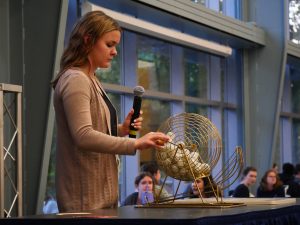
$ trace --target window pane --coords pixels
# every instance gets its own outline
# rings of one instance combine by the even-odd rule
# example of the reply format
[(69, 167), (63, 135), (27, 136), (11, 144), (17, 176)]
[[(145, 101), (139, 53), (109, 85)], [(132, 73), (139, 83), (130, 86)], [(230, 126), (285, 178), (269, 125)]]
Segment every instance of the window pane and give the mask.
[(293, 151), (292, 155), (293, 161), (292, 163), (299, 163), (300, 161), (300, 120), (294, 120), (293, 123)]
[(53, 137), (51, 147), (50, 159), (49, 163), (48, 172), (47, 183), (45, 197), (45, 201), (46, 201), (52, 198), (54, 199), (56, 198), (55, 179), (55, 172), (56, 162), (55, 157), (56, 159), (56, 138), (57, 140), (56, 134), (57, 136), (56, 127), (56, 122), (54, 125), (53, 133)]
[(121, 83), (121, 70), (120, 72), (121, 66), (121, 54), (122, 56), (120, 45), (118, 45), (117, 48), (118, 56), (114, 57), (112, 61), (111, 62), (111, 67), (109, 68), (98, 68), (95, 72), (100, 81), (104, 83), (119, 84)]
[(146, 89), (154, 90), (164, 92), (169, 92), (170, 90), (170, 47), (168, 43), (155, 39), (140, 35), (137, 35), (137, 56), (138, 60), (137, 67), (137, 80), (138, 84), (142, 86)]
[(204, 7), (206, 4), (206, 0), (191, 0), (192, 2), (203, 5)]
[[(221, 99), (223, 102), (230, 103), (238, 105), (242, 105), (242, 98), (243, 94), (242, 93), (243, 89), (242, 80), (243, 75), (241, 58), (242, 58), (242, 55), (240, 51), (233, 50), (233, 53), (231, 57), (227, 58), (220, 58), (220, 62), (221, 84)], [(216, 65), (212, 64), (211, 67), (215, 66)], [(212, 84), (215, 81), (211, 81)], [(212, 88), (210, 92), (213, 92)]]
[(117, 112), (118, 120), (119, 122), (124, 120), (123, 119), (122, 117), (121, 119), (121, 95), (117, 93), (107, 93), (108, 96), (110, 100), (115, 108)]
[[(166, 101), (150, 99), (144, 99), (142, 103), (143, 117), (144, 118), (143, 123), (143, 128), (141, 131), (141, 136), (142, 136), (147, 133), (153, 131), (157, 131), (162, 122), (163, 122), (168, 118), (170, 117), (170, 102)], [(154, 155), (154, 151), (150, 150), (152, 151), (141, 151), (140, 154), (140, 159), (141, 163), (148, 161), (152, 161), (155, 159)]]
[(294, 68), (293, 67), (290, 71), (291, 86), (292, 100), (292, 112), (297, 113), (299, 113), (300, 111), (300, 72), (298, 69)]
[(199, 106), (201, 105), (187, 103), (186, 106), (186, 112), (189, 113), (194, 113), (199, 114), (203, 116), (207, 117), (208, 113), (207, 112), (207, 106)]
[(184, 66), (185, 86), (185, 94), (189, 96), (204, 98), (207, 98), (207, 64), (207, 58), (208, 54), (207, 54), (193, 50), (185, 49), (184, 51), (184, 55), (183, 62)]
[[(221, 101), (226, 102), (228, 101), (228, 97), (227, 99), (228, 93), (228, 89), (226, 87), (227, 83), (226, 81), (225, 64), (225, 60), (223, 59), (222, 58), (220, 62), (221, 82)], [(236, 89), (237, 88), (233, 89), (236, 90)]]
[(293, 43), (300, 44), (300, 19), (299, 21), (300, 15), (300, 0), (290, 0), (289, 3), (289, 25), (290, 39)]
[(292, 98), (293, 112), (295, 113), (300, 112), (300, 82), (298, 81), (293, 81), (292, 84)]
[(240, 0), (232, 0), (228, 1), (220, 0), (189, 0), (193, 3), (203, 5), (203, 6), (215, 11), (237, 19), (240, 19)]

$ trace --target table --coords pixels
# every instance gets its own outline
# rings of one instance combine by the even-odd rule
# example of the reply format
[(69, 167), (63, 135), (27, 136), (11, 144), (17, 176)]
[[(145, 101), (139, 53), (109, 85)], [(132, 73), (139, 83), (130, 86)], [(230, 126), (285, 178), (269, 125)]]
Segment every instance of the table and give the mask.
[(252, 204), (244, 206), (231, 208), (137, 208), (133, 206), (127, 206), (116, 209), (103, 209), (94, 211), (89, 214), (48, 215), (30, 216), (19, 218), (14, 218), (0, 219), (0, 224), (11, 225), (28, 224), (32, 225), (39, 224), (48, 225), (52, 224), (67, 225), (73, 224), (80, 225), (103, 224), (150, 225), (160, 225), (164, 224), (171, 225), (195, 225), (211, 225), (215, 224), (226, 225), (276, 225), (291, 225), (300, 224), (300, 199), (297, 199), (295, 204), (267, 205), (254, 205)]

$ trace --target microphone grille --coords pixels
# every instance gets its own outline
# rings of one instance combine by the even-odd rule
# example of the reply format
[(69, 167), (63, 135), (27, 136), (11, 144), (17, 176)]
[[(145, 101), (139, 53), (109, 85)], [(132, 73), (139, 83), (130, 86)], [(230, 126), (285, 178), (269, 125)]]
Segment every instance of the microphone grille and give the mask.
[(134, 95), (137, 96), (141, 97), (144, 93), (145, 91), (143, 87), (141, 86), (136, 86), (133, 91)]

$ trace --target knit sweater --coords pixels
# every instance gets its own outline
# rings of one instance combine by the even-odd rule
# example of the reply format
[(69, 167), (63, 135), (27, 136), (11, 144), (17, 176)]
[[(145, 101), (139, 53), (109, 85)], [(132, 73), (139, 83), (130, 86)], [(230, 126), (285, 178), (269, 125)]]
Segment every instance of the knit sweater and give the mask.
[(57, 135), (56, 158), (56, 187), (58, 207), (60, 212), (68, 212), (92, 210), (95, 209), (116, 207), (118, 199), (118, 167), (116, 159), (116, 154), (135, 154), (134, 143), (134, 139), (110, 136), (111, 132), (110, 113), (108, 108), (103, 98), (106, 94), (97, 78), (90, 78), (79, 70), (73, 69), (68, 69), (60, 78), (55, 88), (54, 97), (54, 104), (56, 116)]

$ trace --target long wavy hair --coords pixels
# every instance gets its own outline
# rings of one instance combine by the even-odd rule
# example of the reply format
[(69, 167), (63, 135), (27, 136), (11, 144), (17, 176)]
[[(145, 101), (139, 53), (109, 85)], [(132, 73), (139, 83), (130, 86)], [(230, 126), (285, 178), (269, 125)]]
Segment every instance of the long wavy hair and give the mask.
[(271, 174), (271, 172), (275, 173), (276, 177), (276, 182), (273, 186), (273, 189), (277, 189), (279, 187), (283, 185), (283, 184), (279, 177), (277, 173), (274, 169), (269, 169), (271, 170), (267, 170), (261, 180), (260, 185), (261, 190), (266, 191), (268, 190), (268, 187), (267, 178), (270, 172)]
[[(89, 12), (79, 19), (75, 25), (71, 33), (68, 44), (62, 55), (60, 63), (60, 70), (58, 74), (51, 83), (54, 89), (61, 75), (67, 70), (73, 67), (79, 67), (85, 65), (88, 61), (88, 55), (99, 38), (100, 38), (105, 34), (112, 31), (117, 30), (121, 31), (119, 24), (112, 18), (107, 15), (101, 11), (93, 11)], [(84, 41), (87, 36), (89, 41)]]

